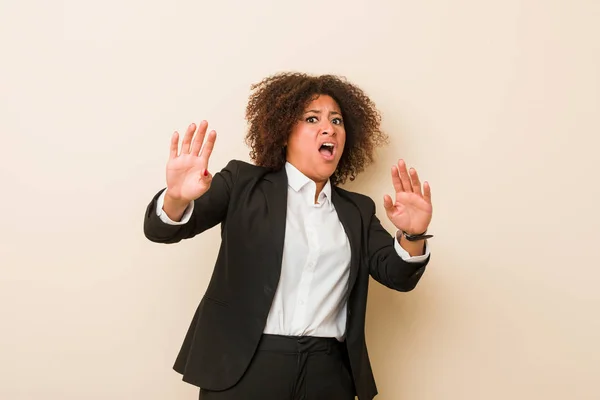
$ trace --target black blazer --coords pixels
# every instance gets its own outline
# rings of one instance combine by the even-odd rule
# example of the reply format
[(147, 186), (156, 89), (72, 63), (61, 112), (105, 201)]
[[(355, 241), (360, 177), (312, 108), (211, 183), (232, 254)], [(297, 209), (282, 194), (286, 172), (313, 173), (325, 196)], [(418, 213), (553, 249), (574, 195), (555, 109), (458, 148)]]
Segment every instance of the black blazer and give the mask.
[[(144, 233), (149, 240), (161, 243), (173, 243), (190, 238), (220, 223), (222, 241), (210, 283), (197, 309), (173, 368), (183, 375), (184, 381), (208, 390), (223, 390), (232, 386), (242, 377), (254, 354), (266, 323), (281, 271), (287, 204), (287, 176), (284, 168), (275, 172), (234, 159), (221, 171), (215, 174), (209, 191), (195, 201), (195, 208), (189, 223), (182, 225), (169, 225), (162, 222), (156, 213), (156, 201), (162, 191), (158, 192), (147, 207), (144, 222)], [(344, 190), (334, 186), (332, 190), (332, 202), (349, 239), (351, 250), (351, 260), (347, 314), (346, 341), (349, 362), (359, 400), (371, 400), (377, 393), (366, 347), (364, 329), (369, 275), (387, 287), (404, 292), (412, 290), (420, 279), (429, 260), (417, 263), (409, 263), (402, 260), (394, 250), (394, 239), (381, 225), (375, 214), (375, 205), (369, 197)]]

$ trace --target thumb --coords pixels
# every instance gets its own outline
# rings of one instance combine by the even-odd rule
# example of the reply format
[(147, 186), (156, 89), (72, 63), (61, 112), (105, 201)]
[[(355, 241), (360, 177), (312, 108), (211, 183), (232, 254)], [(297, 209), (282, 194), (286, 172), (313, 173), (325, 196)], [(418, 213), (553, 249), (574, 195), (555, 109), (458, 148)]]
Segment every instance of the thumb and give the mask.
[(388, 213), (393, 211), (393, 203), (391, 198), (389, 195), (385, 195), (384, 198), (384, 207), (385, 209)]

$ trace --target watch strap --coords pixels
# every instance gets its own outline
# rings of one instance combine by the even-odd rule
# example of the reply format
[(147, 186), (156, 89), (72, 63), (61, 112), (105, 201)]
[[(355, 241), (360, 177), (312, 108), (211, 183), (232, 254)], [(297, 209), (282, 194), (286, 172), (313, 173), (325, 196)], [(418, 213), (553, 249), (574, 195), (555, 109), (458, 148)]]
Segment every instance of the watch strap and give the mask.
[(402, 231), (402, 234), (405, 238), (407, 240), (413, 242), (411, 241), (416, 241), (428, 239), (433, 237), (434, 236), (430, 234), (426, 234), (426, 232), (424, 232), (421, 234), (412, 235)]

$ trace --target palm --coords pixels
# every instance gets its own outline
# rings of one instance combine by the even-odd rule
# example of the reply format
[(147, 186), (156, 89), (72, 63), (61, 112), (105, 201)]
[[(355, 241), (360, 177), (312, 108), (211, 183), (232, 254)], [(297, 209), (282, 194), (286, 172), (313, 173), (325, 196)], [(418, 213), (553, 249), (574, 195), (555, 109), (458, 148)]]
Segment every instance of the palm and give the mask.
[(413, 169), (408, 172), (404, 161), (400, 160), (397, 166), (392, 167), (392, 179), (395, 191), (394, 202), (391, 197), (386, 195), (384, 199), (384, 205), (387, 215), (390, 220), (398, 229), (411, 234), (419, 234), (426, 231), (431, 221), (432, 215), (431, 190), (427, 182), (421, 187), (417, 172)]
[(178, 154), (178, 146), (179, 134), (175, 132), (171, 141), (171, 150), (166, 170), (167, 186), (168, 193), (173, 198), (188, 202), (196, 199), (206, 192), (210, 187), (212, 177), (208, 172), (208, 163), (216, 138), (216, 133), (213, 131), (210, 132), (203, 147), (202, 147), (207, 128), (207, 124), (204, 120), (198, 128), (196, 135), (194, 137), (195, 125), (191, 124), (185, 135), (183, 140), (180, 154)]

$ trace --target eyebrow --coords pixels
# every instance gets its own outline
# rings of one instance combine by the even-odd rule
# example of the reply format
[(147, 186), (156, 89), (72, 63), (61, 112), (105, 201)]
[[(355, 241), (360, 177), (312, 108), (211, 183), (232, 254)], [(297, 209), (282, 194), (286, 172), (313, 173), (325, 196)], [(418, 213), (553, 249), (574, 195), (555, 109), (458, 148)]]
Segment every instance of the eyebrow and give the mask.
[[(317, 114), (321, 114), (321, 112), (320, 110), (316, 110), (313, 109), (305, 111), (305, 114), (308, 113), (312, 112)], [(329, 114), (334, 115), (332, 114), (341, 115), (341, 113), (336, 111), (333, 111)]]

